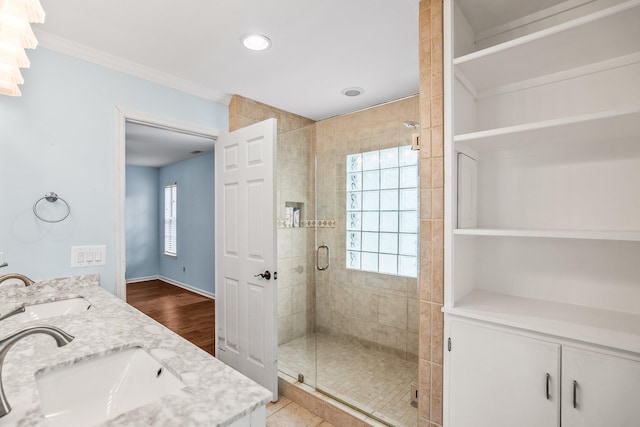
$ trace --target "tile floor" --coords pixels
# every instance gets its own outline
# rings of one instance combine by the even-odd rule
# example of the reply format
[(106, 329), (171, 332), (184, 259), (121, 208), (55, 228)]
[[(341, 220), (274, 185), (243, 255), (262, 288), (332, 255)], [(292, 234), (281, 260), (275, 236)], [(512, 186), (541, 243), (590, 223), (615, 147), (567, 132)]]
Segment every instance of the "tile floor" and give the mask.
[(370, 348), (360, 343), (329, 335), (316, 334), (294, 340), (279, 347), (279, 369), (296, 379), (298, 373), (305, 374), (305, 383), (359, 408), (365, 412), (397, 427), (411, 427), (417, 425), (417, 408), (411, 405), (410, 384), (418, 380), (418, 370), (417, 363), (410, 362)]
[(266, 407), (266, 414), (267, 418), (266, 423), (267, 427), (334, 427), (334, 425), (313, 414), (309, 411), (288, 399), (281, 396), (277, 403), (268, 403)]

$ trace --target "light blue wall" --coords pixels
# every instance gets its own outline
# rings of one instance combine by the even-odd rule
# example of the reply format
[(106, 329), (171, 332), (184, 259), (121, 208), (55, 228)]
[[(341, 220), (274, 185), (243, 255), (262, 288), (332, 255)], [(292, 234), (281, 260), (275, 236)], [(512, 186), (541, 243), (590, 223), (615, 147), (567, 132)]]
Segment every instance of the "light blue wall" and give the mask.
[[(164, 201), (163, 189), (164, 185), (176, 182), (178, 187), (177, 200), (177, 258), (160, 256), (160, 276), (191, 286), (212, 294), (215, 293), (214, 280), (214, 249), (215, 245), (214, 210), (214, 154), (210, 153), (199, 157), (161, 168), (159, 176), (159, 192), (160, 196), (158, 211), (162, 212)], [(158, 231), (161, 251), (164, 247), (164, 233), (163, 224), (161, 220)]]
[(130, 279), (154, 277), (159, 275), (159, 256), (160, 250), (158, 230), (159, 215), (158, 206), (160, 202), (158, 190), (159, 182), (159, 169), (152, 167), (128, 166), (126, 168), (126, 204), (125, 208), (126, 216), (126, 279)]
[[(25, 83), (22, 87), (23, 97), (0, 96), (0, 252), (5, 252), (9, 266), (0, 272), (20, 272), (39, 279), (79, 274), (100, 273), (102, 287), (115, 293), (114, 137), (115, 133), (114, 111), (116, 106), (169, 119), (222, 130), (228, 129), (228, 107), (223, 105), (42, 48), (29, 52), (32, 67), (23, 71)], [(35, 219), (31, 210), (34, 202), (48, 191), (55, 191), (69, 202), (72, 208), (71, 216), (60, 224), (46, 224)], [(70, 249), (72, 245), (100, 245), (107, 245), (106, 266), (70, 269)]]

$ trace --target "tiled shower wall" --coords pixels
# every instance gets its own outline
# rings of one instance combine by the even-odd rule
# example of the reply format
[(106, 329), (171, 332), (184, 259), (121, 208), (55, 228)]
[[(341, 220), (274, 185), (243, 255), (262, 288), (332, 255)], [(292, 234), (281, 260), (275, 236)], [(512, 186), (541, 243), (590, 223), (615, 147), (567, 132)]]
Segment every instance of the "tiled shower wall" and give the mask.
[(317, 215), (319, 220), (336, 219), (336, 227), (318, 228), (318, 245), (327, 244), (331, 249), (331, 268), (316, 275), (316, 295), (317, 300), (316, 331), (346, 336), (378, 349), (412, 361), (418, 362), (419, 314), (419, 299), (417, 279), (346, 269), (346, 155), (406, 145), (411, 145), (411, 134), (416, 131), (403, 126), (404, 121), (419, 122), (418, 96), (416, 96), (362, 111), (321, 121), (316, 123), (317, 165)]
[[(283, 228), (280, 220), (278, 231), (278, 268), (279, 304), (278, 311), (279, 345), (317, 330), (348, 337), (408, 360), (418, 361), (419, 311), (418, 287), (416, 279), (347, 270), (345, 260), (346, 220), (346, 155), (410, 144), (413, 131), (402, 124), (406, 121), (419, 122), (419, 100), (417, 96), (390, 103), (363, 111), (318, 122), (314, 126), (311, 120), (235, 95), (230, 103), (230, 131), (273, 117), (278, 119), (277, 217), (283, 220), (285, 202), (303, 203), (302, 220), (335, 220), (335, 225), (318, 227), (318, 244), (327, 244), (331, 249), (331, 268), (315, 276), (315, 244), (313, 224), (298, 228)], [(317, 184), (315, 180), (314, 155), (317, 155)], [(318, 312), (315, 314), (315, 298), (318, 298)]]
[(419, 11), (420, 106), (421, 138), (420, 164), (421, 260), (419, 277), (420, 299), (419, 397), (419, 427), (438, 427), (442, 425), (443, 415), (442, 399), (443, 395), (443, 315), (441, 311), (444, 299), (444, 228), (443, 224), (444, 212), (444, 164), (443, 159), (444, 145), (443, 117), (444, 113), (443, 96), (443, 0), (421, 0)]
[[(277, 193), (278, 287), (278, 339), (280, 344), (313, 332), (314, 326), (315, 287), (314, 264), (315, 229), (304, 220), (314, 219), (315, 203), (314, 191), (315, 183), (315, 127), (312, 120), (283, 111), (234, 94), (229, 107), (230, 131), (271, 118), (276, 118), (278, 127), (277, 148)], [(283, 223), (285, 202), (294, 202), (302, 205), (301, 216), (303, 227), (295, 228), (284, 228)]]

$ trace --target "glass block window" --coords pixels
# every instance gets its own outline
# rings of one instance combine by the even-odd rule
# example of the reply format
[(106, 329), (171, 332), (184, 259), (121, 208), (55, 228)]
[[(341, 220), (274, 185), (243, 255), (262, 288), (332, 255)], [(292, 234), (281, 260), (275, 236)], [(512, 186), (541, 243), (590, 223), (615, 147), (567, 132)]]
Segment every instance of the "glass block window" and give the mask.
[(409, 146), (388, 149), (348, 155), (346, 163), (346, 229), (346, 268), (402, 276), (417, 277), (418, 259), (418, 156), (416, 151), (412, 151)]

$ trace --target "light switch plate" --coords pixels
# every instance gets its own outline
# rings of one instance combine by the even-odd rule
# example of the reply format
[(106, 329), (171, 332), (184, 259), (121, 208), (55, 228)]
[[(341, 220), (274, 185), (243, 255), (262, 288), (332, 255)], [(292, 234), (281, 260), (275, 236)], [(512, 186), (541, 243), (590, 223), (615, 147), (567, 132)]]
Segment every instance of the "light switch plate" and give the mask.
[(71, 268), (106, 265), (106, 245), (97, 245), (93, 246), (71, 246)]

